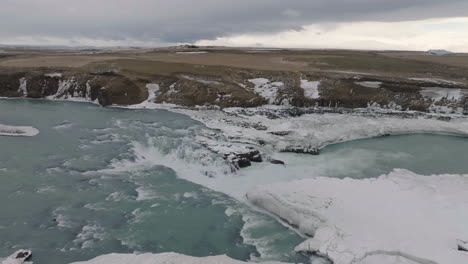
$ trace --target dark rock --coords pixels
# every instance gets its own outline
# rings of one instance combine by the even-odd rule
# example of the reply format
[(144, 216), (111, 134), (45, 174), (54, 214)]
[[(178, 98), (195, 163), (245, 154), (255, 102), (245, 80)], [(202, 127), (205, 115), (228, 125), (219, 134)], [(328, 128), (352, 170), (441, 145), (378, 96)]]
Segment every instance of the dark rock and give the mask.
[(317, 148), (313, 146), (304, 146), (306, 147), (298, 146), (289, 146), (284, 149), (280, 151), (282, 152), (286, 152), (304, 154), (314, 155), (318, 155), (320, 154), (320, 150)]
[(277, 160), (274, 159), (270, 160), (270, 163), (273, 164), (281, 165), (285, 165), (285, 162), (284, 162), (280, 160)]
[(262, 162), (263, 160), (261, 155), (260, 152), (252, 147), (246, 147), (247, 151), (239, 153), (231, 153), (229, 154), (224, 156), (224, 160), (225, 159), (229, 161), (237, 168), (243, 168), (251, 166), (251, 162)]
[(280, 136), (285, 136), (290, 134), (292, 132), (290, 131), (276, 131), (272, 132), (269, 132), (269, 134)]
[(20, 97), (23, 95), (21, 91), (19, 91), (20, 82), (20, 78), (24, 77), (24, 73), (17, 73), (15, 74), (0, 74), (0, 97)]
[(260, 153), (256, 154), (253, 156), (248, 158), (253, 162), (261, 162), (263, 161), (262, 157)]
[(267, 130), (267, 127), (259, 123), (255, 123), (251, 125), (254, 129), (263, 131)]
[(439, 116), (438, 115), (437, 120), (444, 121), (450, 121), (452, 118), (448, 116)]
[(242, 157), (241, 157), (236, 160), (237, 165), (239, 168), (243, 168), (251, 166), (251, 162), (248, 158)]
[(16, 258), (17, 259), (22, 259), (26, 260), (32, 255), (30, 251), (21, 251), (17, 253)]

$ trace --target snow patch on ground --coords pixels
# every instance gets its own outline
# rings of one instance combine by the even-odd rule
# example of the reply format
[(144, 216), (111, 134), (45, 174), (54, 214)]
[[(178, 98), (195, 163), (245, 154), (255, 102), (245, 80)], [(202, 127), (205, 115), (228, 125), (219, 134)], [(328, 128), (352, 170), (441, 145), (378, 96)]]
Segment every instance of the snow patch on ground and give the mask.
[(22, 77), (24, 78), (20, 78), (20, 83), (18, 91), (19, 93), (20, 91), (25, 98), (28, 94), (27, 89), (27, 82), (26, 78)]
[(49, 74), (44, 74), (44, 76), (54, 78), (61, 78), (63, 76), (62, 73), (47, 73)]
[(0, 136), (35, 136), (40, 133), (39, 132), (36, 128), (28, 126), (12, 126), (0, 124)]
[[(396, 169), (391, 173), (375, 179), (339, 179), (322, 177), (283, 183), (279, 183), (257, 187), (248, 192), (248, 199), (255, 205), (285, 220), (298, 228), (302, 232), (314, 237), (298, 246), (296, 250), (315, 252), (328, 257), (336, 264), (367, 263), (441, 263), (462, 264), (468, 262), (468, 253), (458, 249), (461, 240), (466, 241), (468, 237), (468, 228), (466, 224), (468, 217), (468, 175), (444, 175), (422, 176), (406, 170)], [(396, 262), (385, 262), (389, 260)]]
[(382, 84), (382, 82), (374, 81), (364, 81), (362, 82), (354, 82), (357, 84), (364, 87), (371, 88), (380, 88)]
[(277, 97), (279, 88), (283, 87), (285, 83), (281, 82), (270, 82), (268, 79), (264, 78), (258, 78), (254, 79), (249, 79), (249, 83), (250, 82), (254, 84), (254, 91), (260, 96), (264, 98), (268, 101), (269, 104), (273, 104), (275, 101)]
[(176, 54), (205, 54), (209, 52), (204, 51), (192, 51), (190, 52), (176, 52)]
[(301, 87), (304, 91), (304, 96), (307, 98), (312, 99), (316, 99), (320, 98), (318, 87), (320, 83), (320, 81), (315, 81), (301, 80)]

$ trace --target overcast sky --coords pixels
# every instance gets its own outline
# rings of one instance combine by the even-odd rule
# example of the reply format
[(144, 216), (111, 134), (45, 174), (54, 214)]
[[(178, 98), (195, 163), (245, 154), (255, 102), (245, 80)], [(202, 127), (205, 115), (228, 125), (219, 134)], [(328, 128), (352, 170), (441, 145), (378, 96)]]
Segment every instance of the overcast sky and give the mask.
[(180, 43), (194, 43), (212, 45), (318, 48), (391, 49), (405, 49), (422, 50), (436, 48), (468, 52), (468, 1), (463, 0), (267, 0), (56, 0), (0, 0), (0, 44), (57, 45), (84, 45), (107, 46), (123, 45), (148, 46), (162, 46)]

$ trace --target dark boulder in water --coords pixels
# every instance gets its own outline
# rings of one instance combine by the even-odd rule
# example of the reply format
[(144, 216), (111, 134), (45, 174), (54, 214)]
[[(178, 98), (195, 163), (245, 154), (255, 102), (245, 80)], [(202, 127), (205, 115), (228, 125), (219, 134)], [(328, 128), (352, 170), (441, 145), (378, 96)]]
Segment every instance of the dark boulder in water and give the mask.
[(285, 165), (285, 162), (284, 162), (280, 160), (277, 160), (274, 159), (270, 160), (271, 165), (272, 164), (281, 165)]

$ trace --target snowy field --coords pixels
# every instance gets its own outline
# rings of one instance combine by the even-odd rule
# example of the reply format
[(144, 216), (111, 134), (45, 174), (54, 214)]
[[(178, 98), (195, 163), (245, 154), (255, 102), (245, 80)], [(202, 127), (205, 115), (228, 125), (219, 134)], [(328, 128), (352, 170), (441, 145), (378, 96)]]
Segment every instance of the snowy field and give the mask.
[(442, 175), (426, 176), (418, 175), (406, 170), (397, 170), (376, 179), (352, 179), (318, 178), (261, 186), (248, 192), (248, 199), (257, 206), (285, 220), (290, 224), (297, 226), (300, 231), (313, 237), (297, 247), (296, 250), (315, 252), (328, 257), (336, 264), (368, 263), (440, 263), (461, 264), (468, 263), (468, 252), (459, 249), (468, 241), (468, 227), (466, 223), (468, 216), (468, 175)]

